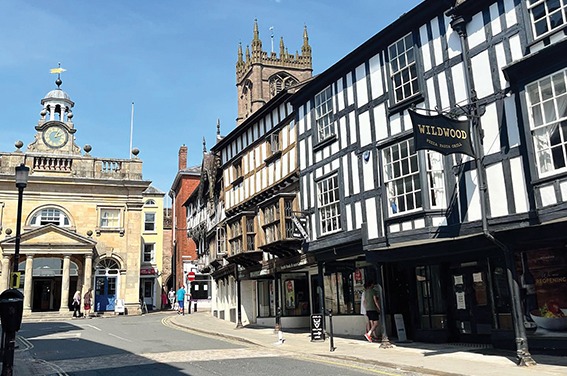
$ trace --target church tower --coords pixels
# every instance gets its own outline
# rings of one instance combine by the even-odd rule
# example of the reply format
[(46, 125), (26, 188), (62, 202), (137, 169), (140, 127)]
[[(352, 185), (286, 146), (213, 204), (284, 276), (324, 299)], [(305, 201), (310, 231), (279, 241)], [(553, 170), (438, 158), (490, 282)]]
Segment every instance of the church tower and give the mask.
[(238, 59), (236, 65), (236, 81), (238, 101), (238, 109), (237, 126), (247, 119), (250, 115), (260, 108), (283, 89), (310, 78), (312, 74), (312, 55), (308, 40), (307, 28), (304, 26), (303, 39), (303, 45), (301, 49), (301, 55), (296, 51), (295, 55), (289, 54), (282, 37), (280, 41), (280, 51), (279, 58), (276, 52), (269, 53), (263, 50), (258, 28), (257, 19), (254, 23), (253, 39), (250, 46), (246, 46), (246, 52), (244, 57), (241, 43), (238, 48)]

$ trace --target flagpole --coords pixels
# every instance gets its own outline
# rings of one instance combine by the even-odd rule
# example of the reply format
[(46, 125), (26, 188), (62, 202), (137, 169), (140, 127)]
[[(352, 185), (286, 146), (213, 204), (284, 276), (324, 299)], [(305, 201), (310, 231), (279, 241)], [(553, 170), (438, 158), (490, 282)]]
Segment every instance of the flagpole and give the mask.
[(128, 154), (130, 159), (132, 155), (132, 149), (133, 131), (133, 126), (134, 108), (134, 102), (132, 102), (131, 113), (131, 124), (130, 141), (129, 154)]

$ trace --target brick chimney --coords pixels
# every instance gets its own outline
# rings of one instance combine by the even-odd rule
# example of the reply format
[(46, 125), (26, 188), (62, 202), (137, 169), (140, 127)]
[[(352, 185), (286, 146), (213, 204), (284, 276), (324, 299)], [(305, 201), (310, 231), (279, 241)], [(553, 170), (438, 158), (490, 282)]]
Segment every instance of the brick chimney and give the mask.
[(179, 170), (182, 170), (187, 168), (187, 146), (184, 145), (180, 147), (179, 152)]

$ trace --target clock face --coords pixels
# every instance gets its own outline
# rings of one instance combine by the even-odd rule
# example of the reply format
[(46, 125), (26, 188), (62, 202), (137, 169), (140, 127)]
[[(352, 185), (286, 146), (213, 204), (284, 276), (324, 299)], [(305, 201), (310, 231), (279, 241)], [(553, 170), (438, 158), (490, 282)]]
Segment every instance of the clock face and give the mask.
[(62, 127), (57, 125), (54, 125), (49, 127), (44, 131), (43, 138), (46, 144), (51, 147), (56, 148), (62, 147), (67, 143), (68, 137), (68, 133)]

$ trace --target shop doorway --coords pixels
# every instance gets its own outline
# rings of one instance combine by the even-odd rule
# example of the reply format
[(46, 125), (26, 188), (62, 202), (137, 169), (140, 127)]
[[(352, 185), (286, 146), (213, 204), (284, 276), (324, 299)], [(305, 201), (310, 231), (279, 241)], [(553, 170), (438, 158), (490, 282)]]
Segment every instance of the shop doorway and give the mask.
[(34, 278), (33, 283), (33, 292), (32, 311), (38, 312), (53, 311), (58, 311), (61, 303), (61, 278)]
[(115, 307), (116, 295), (116, 277), (96, 277), (95, 302), (95, 311), (113, 311)]
[(457, 267), (450, 269), (449, 296), (449, 312), (450, 316), (449, 325), (452, 340), (459, 342), (482, 343), (490, 343), (492, 326), (492, 315), (487, 270), (485, 266), (479, 262), (471, 262), (469, 263), (464, 263)]

